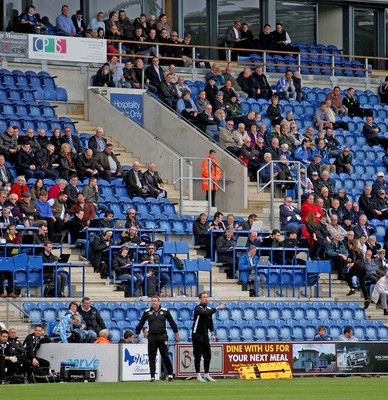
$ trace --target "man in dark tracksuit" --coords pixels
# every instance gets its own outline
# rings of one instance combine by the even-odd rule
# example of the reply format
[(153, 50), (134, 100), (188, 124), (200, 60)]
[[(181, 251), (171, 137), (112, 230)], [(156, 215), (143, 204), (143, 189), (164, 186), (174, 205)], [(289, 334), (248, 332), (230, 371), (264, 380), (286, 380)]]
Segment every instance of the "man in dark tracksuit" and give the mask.
[[(211, 351), (208, 334), (210, 330), (212, 337), (212, 341), (216, 340), (213, 323), (212, 316), (217, 310), (225, 308), (225, 302), (213, 308), (208, 307), (208, 297), (207, 293), (203, 292), (199, 295), (200, 304), (194, 308), (194, 322), (192, 330), (192, 334), (193, 352), (196, 372), (197, 374), (197, 380), (201, 382), (211, 381), (215, 381), (209, 374), (209, 370), (211, 358)], [(204, 368), (205, 374), (203, 378), (200, 373), (200, 369), (201, 355), (204, 359)]]
[(148, 352), (151, 378), (151, 382), (155, 382), (156, 357), (158, 348), (168, 374), (167, 381), (173, 381), (173, 369), (171, 361), (169, 357), (167, 342), (168, 338), (166, 326), (167, 319), (175, 335), (176, 342), (180, 342), (180, 337), (178, 332), (178, 328), (169, 311), (165, 308), (161, 308), (159, 297), (155, 295), (151, 299), (151, 307), (145, 311), (139, 323), (136, 328), (135, 343), (139, 343), (139, 335), (146, 321), (148, 321), (149, 330), (148, 339)]

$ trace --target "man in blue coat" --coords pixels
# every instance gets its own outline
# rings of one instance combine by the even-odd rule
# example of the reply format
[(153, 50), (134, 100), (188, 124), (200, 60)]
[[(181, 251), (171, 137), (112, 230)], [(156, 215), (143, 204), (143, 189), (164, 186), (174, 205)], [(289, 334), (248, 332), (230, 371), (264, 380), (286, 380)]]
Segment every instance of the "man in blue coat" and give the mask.
[[(250, 245), (247, 252), (240, 257), (238, 266), (239, 270), (239, 280), (244, 284), (249, 283), (247, 282), (255, 281), (255, 274), (254, 269), (259, 264), (259, 260), (256, 254), (257, 250), (256, 246)], [(267, 281), (264, 276), (257, 274), (257, 286), (258, 288)], [(256, 295), (257, 297), (257, 292)]]

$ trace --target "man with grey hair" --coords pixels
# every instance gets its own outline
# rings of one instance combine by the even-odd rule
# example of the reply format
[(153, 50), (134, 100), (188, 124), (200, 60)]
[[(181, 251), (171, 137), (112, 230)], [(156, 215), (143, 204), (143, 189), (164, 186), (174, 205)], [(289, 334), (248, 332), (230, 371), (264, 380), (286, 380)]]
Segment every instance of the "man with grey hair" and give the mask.
[(158, 199), (160, 198), (167, 197), (167, 193), (164, 187), (163, 179), (161, 177), (159, 173), (156, 169), (156, 164), (152, 162), (148, 164), (148, 170), (143, 174), (144, 184), (148, 187), (150, 196)]
[(38, 169), (43, 172), (45, 177), (50, 179), (55, 180), (59, 177), (59, 173), (57, 169), (59, 165), (56, 155), (54, 154), (55, 150), (55, 146), (50, 143), (38, 150), (34, 155), (35, 164)]
[[(232, 249), (236, 246), (236, 242), (233, 236), (234, 234), (234, 228), (228, 227), (225, 231), (223, 235), (219, 237), (216, 241), (216, 248), (218, 257), (218, 261), (224, 264), (226, 268), (227, 277), (232, 278), (233, 276), (233, 266), (234, 262)], [(238, 259), (236, 255), (236, 262), (238, 262)]]
[(94, 155), (95, 155), (100, 152), (104, 151), (107, 144), (107, 140), (103, 137), (104, 135), (104, 131), (102, 127), (97, 127), (96, 130), (95, 135), (90, 138), (88, 144), (88, 148), (92, 150)]
[(127, 173), (125, 180), (128, 196), (131, 198), (136, 196), (141, 197), (147, 197), (149, 193), (149, 189), (145, 183), (143, 174), (140, 170), (140, 164), (137, 160), (133, 164), (133, 168), (129, 171)]
[(225, 69), (225, 71), (223, 75), (225, 79), (226, 80), (224, 81), (229, 80), (232, 82), (232, 86), (233, 88), (236, 92), (238, 96), (244, 99), (248, 98), (248, 94), (243, 91), (242, 91), (241, 87), (237, 81), (238, 80), (234, 77), (232, 68), (229, 64)]
[[(104, 179), (106, 179), (109, 183), (113, 177), (122, 177), (123, 173), (121, 165), (119, 161), (113, 151), (113, 145), (108, 142), (103, 152), (99, 152), (94, 158), (98, 165), (97, 169), (99, 170), (99, 176)], [(102, 171), (101, 166), (103, 169)]]

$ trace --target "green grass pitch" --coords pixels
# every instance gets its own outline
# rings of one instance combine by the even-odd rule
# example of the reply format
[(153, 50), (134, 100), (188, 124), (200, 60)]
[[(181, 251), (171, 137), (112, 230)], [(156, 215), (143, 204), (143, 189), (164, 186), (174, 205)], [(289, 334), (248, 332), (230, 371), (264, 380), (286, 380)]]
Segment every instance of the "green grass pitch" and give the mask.
[(187, 381), (179, 380), (172, 382), (161, 381), (153, 383), (147, 382), (93, 383), (68, 383), (17, 385), (8, 385), (0, 386), (0, 394), (2, 399), (9, 400), (70, 400), (80, 400), (84, 399), (103, 400), (139, 399), (144, 400), (221, 400), (225, 399), (240, 400), (260, 399), (267, 400), (312, 400), (317, 399), (322, 400), (345, 399), (358, 400), (373, 399), (382, 399), (388, 392), (388, 378), (314, 378), (295, 378), (291, 380), (266, 380), (242, 381), (235, 379), (220, 379), (216, 382), (201, 383), (194, 380)]

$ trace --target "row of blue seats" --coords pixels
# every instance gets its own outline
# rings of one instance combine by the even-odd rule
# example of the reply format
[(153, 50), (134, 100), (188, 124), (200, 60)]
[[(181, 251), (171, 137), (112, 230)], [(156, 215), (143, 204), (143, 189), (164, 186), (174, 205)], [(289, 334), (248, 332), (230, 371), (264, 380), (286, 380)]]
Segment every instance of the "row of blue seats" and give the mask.
[[(349, 320), (361, 321), (365, 320), (365, 312), (357, 302), (270, 302), (244, 301), (232, 302), (228, 301), (225, 309), (219, 310), (214, 317), (214, 321), (223, 321), (227, 320), (238, 321), (268, 321), (266, 320), (276, 321), (280, 320), (287, 321), (296, 321), (329, 320), (334, 321)], [(103, 310), (108, 310), (109, 319), (116, 322), (121, 321), (130, 321), (139, 320), (144, 311), (150, 307), (150, 303), (138, 301), (132, 302), (127, 301), (119, 302), (112, 301), (108, 302), (97, 301), (92, 304), (100, 312)], [(169, 309), (176, 320), (185, 322), (193, 319), (193, 311), (199, 302), (178, 302), (162, 301), (162, 306)], [(60, 319), (68, 308), (68, 303), (58, 301), (52, 302), (43, 301), (39, 302), (23, 302), (23, 309), (27, 314), (32, 308), (37, 308), (43, 311), (47, 309), (53, 309), (56, 313), (55, 319)]]

